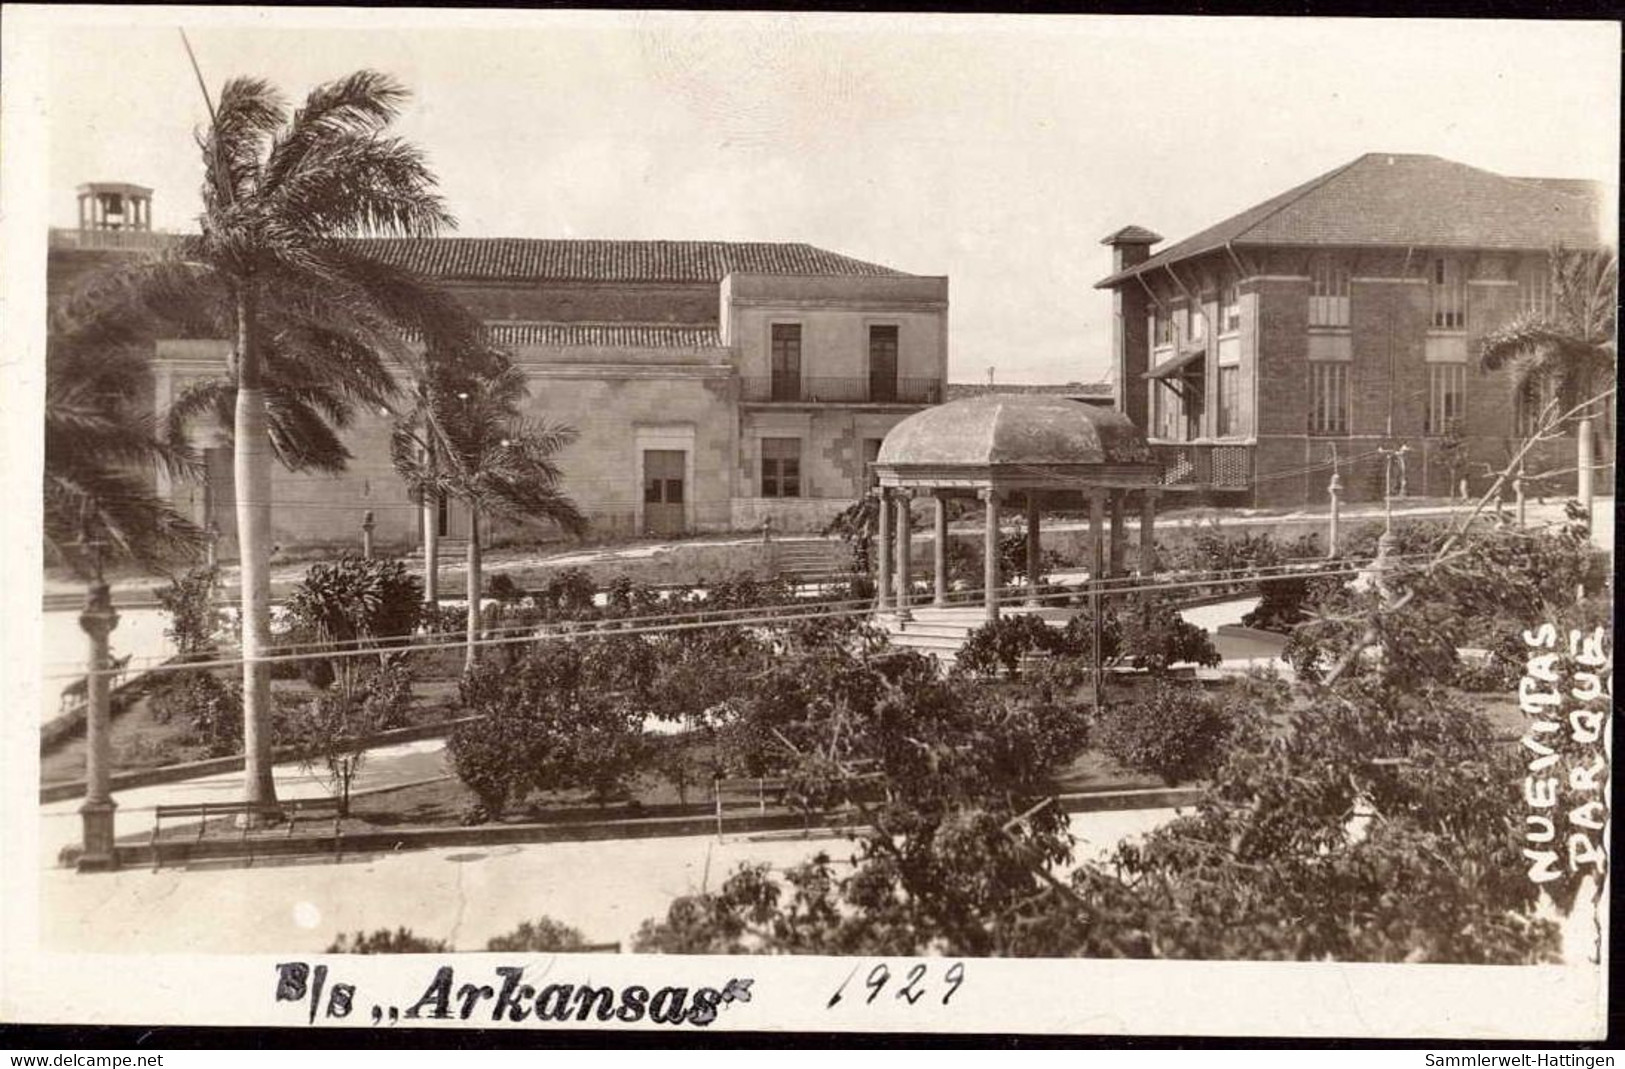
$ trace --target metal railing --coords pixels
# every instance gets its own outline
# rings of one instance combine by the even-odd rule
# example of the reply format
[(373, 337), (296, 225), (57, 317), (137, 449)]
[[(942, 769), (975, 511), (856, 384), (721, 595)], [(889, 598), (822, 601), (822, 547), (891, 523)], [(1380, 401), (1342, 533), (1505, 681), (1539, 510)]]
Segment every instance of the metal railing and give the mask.
[(1247, 445), (1196, 443), (1152, 442), (1151, 447), (1155, 458), (1162, 466), (1161, 486), (1209, 487), (1215, 489), (1246, 489), (1251, 486), (1253, 476), (1252, 447)]
[(942, 401), (943, 388), (941, 379), (925, 378), (871, 379), (867, 377), (804, 377), (797, 379), (778, 377), (745, 377), (741, 379), (741, 400), (749, 402), (864, 404), (894, 403), (903, 404), (936, 404)]

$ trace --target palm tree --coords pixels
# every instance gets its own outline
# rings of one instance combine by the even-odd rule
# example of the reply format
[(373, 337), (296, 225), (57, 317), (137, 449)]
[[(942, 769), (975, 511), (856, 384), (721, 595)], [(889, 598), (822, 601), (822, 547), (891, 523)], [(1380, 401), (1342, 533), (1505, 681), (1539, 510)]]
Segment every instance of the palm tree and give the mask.
[(314, 89), (290, 117), (279, 94), (262, 79), (237, 78), (225, 83), (208, 129), (198, 136), (205, 171), (200, 235), (181, 239), (166, 253), (122, 272), (123, 301), (107, 301), (110, 316), (132, 310), (186, 336), (232, 339), (226, 378), (183, 393), (172, 414), (175, 431), (200, 410), (214, 412), (234, 443), (243, 622), (246, 800), (268, 806), (276, 802), (271, 772), (269, 642), (272, 459), (296, 469), (338, 470), (349, 456), (338, 436), (360, 407), (384, 407), (395, 393), (391, 366), (414, 360), (413, 335), (431, 350), (455, 350), (478, 338), (478, 322), (449, 296), (410, 270), (381, 262), (368, 238), (430, 236), (453, 224), (418, 148), (384, 134), (408, 96), (387, 74), (361, 71)]
[[(448, 410), (455, 398), (475, 387), (480, 377), (498, 374), (508, 364), (499, 350), (484, 347), (452, 353), (428, 352), (413, 367), (410, 391), (411, 407), (397, 418), (391, 448), (397, 471), (406, 479), (421, 507), (424, 560), (424, 602), (432, 608), (438, 605), (438, 562), (439, 504), (445, 498), (444, 481), (440, 476), (440, 458), (446, 449), (446, 430), (438, 415)], [(411, 455), (403, 457), (401, 451), (405, 450)]]
[(506, 361), (490, 358), (484, 374), (470, 375), (462, 369), (431, 371), (417, 420), (399, 422), (392, 437), (392, 460), (410, 488), (427, 500), (448, 496), (463, 501), (468, 506), (466, 668), (477, 663), (481, 608), (481, 518), (550, 521), (573, 535), (584, 533), (588, 524), (572, 499), (561, 489), (562, 475), (553, 457), (577, 436), (573, 428), (521, 418), (519, 411), (527, 392), (523, 373)]
[[(1479, 359), (1484, 370), (1510, 369), (1515, 396), (1551, 396), (1555, 412), (1569, 412), (1612, 387), (1616, 377), (1617, 355), (1615, 338), (1617, 295), (1617, 259), (1610, 251), (1556, 249), (1550, 253), (1551, 299), (1547, 309), (1523, 313), (1483, 339)], [(1584, 423), (1607, 409), (1600, 401), (1586, 407), (1579, 416)]]
[[(158, 496), (147, 479), (154, 466), (175, 477), (195, 475), (199, 464), (194, 451), (166, 440), (153, 413), (138, 402), (152, 381), (150, 367), (139, 349), (76, 324), (70, 307), (53, 315), (47, 346), (44, 406), (44, 539), (49, 558), (88, 578), (99, 570), (103, 554), (125, 559), (151, 570), (200, 552), (205, 533)], [(82, 550), (92, 544), (100, 549), (88, 560)]]

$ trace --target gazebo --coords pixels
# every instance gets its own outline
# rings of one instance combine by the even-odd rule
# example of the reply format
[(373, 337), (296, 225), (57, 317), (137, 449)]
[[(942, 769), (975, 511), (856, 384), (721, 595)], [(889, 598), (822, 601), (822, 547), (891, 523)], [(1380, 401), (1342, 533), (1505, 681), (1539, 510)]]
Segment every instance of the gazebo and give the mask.
[[(1019, 500), (1026, 513), (1028, 604), (1037, 608), (1040, 552), (1040, 514), (1045, 510), (1089, 510), (1091, 543), (1090, 581), (1123, 573), (1126, 510), (1136, 506), (1140, 513), (1140, 571), (1153, 570), (1156, 498), (1161, 472), (1141, 431), (1122, 413), (1051, 395), (990, 393), (929, 408), (898, 423), (885, 438), (874, 465), (879, 501), (879, 564), (877, 614), (895, 611), (900, 622), (912, 619), (910, 509), (913, 496), (929, 494), (934, 501), (934, 606), (948, 606), (947, 546), (949, 498), (976, 495), (985, 505), (983, 606), (989, 623), (999, 618), (999, 518), (1002, 505)], [(1108, 514), (1111, 535), (1104, 534)]]

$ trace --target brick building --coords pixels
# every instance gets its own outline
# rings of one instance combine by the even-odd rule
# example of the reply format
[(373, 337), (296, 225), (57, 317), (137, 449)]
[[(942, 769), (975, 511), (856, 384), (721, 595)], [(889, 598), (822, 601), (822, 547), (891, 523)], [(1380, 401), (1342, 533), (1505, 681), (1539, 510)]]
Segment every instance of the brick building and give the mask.
[[(559, 458), (571, 493), (603, 534), (673, 533), (751, 528), (770, 516), (779, 530), (811, 529), (851, 502), (867, 485), (866, 465), (893, 424), (942, 397), (947, 365), (947, 279), (909, 274), (802, 244), (441, 238), (370, 241), (371, 254), (438, 280), (478, 313), (530, 379), (530, 415), (575, 426), (580, 436)], [(361, 418), (344, 439), (355, 458), (338, 477), (275, 471), (274, 539), (281, 545), (354, 541), (364, 512), (373, 511), (379, 545), (415, 545), (422, 521), (389, 463), (387, 412)], [(57, 291), (107, 256), (163, 243), (164, 237), (127, 226), (103, 226), (81, 211), (81, 229), (52, 232), (50, 286)], [(208, 479), (166, 487), (188, 516), (234, 531), (231, 457), (224, 443), (204, 441)], [(223, 373), (227, 342), (159, 341), (153, 402), (161, 409), (188, 381)], [(443, 535), (455, 539), (467, 532), (462, 506), (450, 502), (439, 517)]]
[[(1584, 181), (1506, 177), (1431, 155), (1368, 154), (1154, 253), (1161, 237), (1139, 226), (1124, 227), (1102, 240), (1114, 250), (1113, 273), (1096, 285), (1114, 294), (1114, 352), (1118, 407), (1148, 431), (1169, 488), (1233, 504), (1294, 505), (1324, 502), (1335, 452), (1347, 499), (1377, 499), (1383, 495), (1383, 462), (1373, 451), (1404, 446), (1404, 490), (1410, 494), (1447, 495), (1465, 478), (1474, 489), (1509, 459), (1537, 406), (1513, 395), (1507, 372), (1485, 373), (1477, 364), (1480, 338), (1519, 312), (1549, 302), (1548, 254), (1552, 247), (1589, 248), (1601, 245), (1602, 189)], [(1572, 445), (1555, 442), (1531, 467), (1572, 467)]]

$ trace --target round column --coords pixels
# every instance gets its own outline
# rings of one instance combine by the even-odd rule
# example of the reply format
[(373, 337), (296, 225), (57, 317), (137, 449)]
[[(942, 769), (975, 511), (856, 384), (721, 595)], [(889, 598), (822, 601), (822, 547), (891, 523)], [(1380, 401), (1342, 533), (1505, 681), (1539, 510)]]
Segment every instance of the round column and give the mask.
[(912, 539), (910, 510), (912, 494), (909, 489), (899, 489), (895, 495), (896, 504), (897, 572), (897, 619), (905, 621), (912, 619), (910, 608), (912, 572)]
[(933, 605), (944, 608), (948, 603), (948, 568), (947, 564), (948, 520), (947, 500), (944, 494), (938, 492), (933, 495), (934, 505), (934, 594)]
[(999, 529), (998, 500), (996, 491), (990, 488), (979, 493), (985, 504), (984, 549), (984, 603), (986, 620), (991, 624), (999, 619), (998, 599), (999, 587)]
[(82, 852), (77, 864), (79, 871), (98, 871), (116, 868), (117, 862), (114, 840), (114, 812), (116, 808), (110, 793), (111, 760), (110, 721), (109, 637), (119, 618), (112, 606), (109, 586), (99, 578), (91, 587), (79, 621), (88, 638), (86, 749), (86, 798), (79, 810), (82, 820)]
[(1041, 542), (1039, 502), (1036, 493), (1028, 492), (1025, 496), (1026, 520), (1026, 567), (1028, 591), (1026, 605), (1030, 608), (1040, 607), (1039, 588), (1041, 573)]
[(892, 550), (890, 534), (891, 522), (891, 495), (889, 489), (881, 488), (877, 491), (878, 509), (878, 527), (876, 540), (878, 544), (877, 587), (876, 612), (887, 612), (891, 605), (891, 554)]

